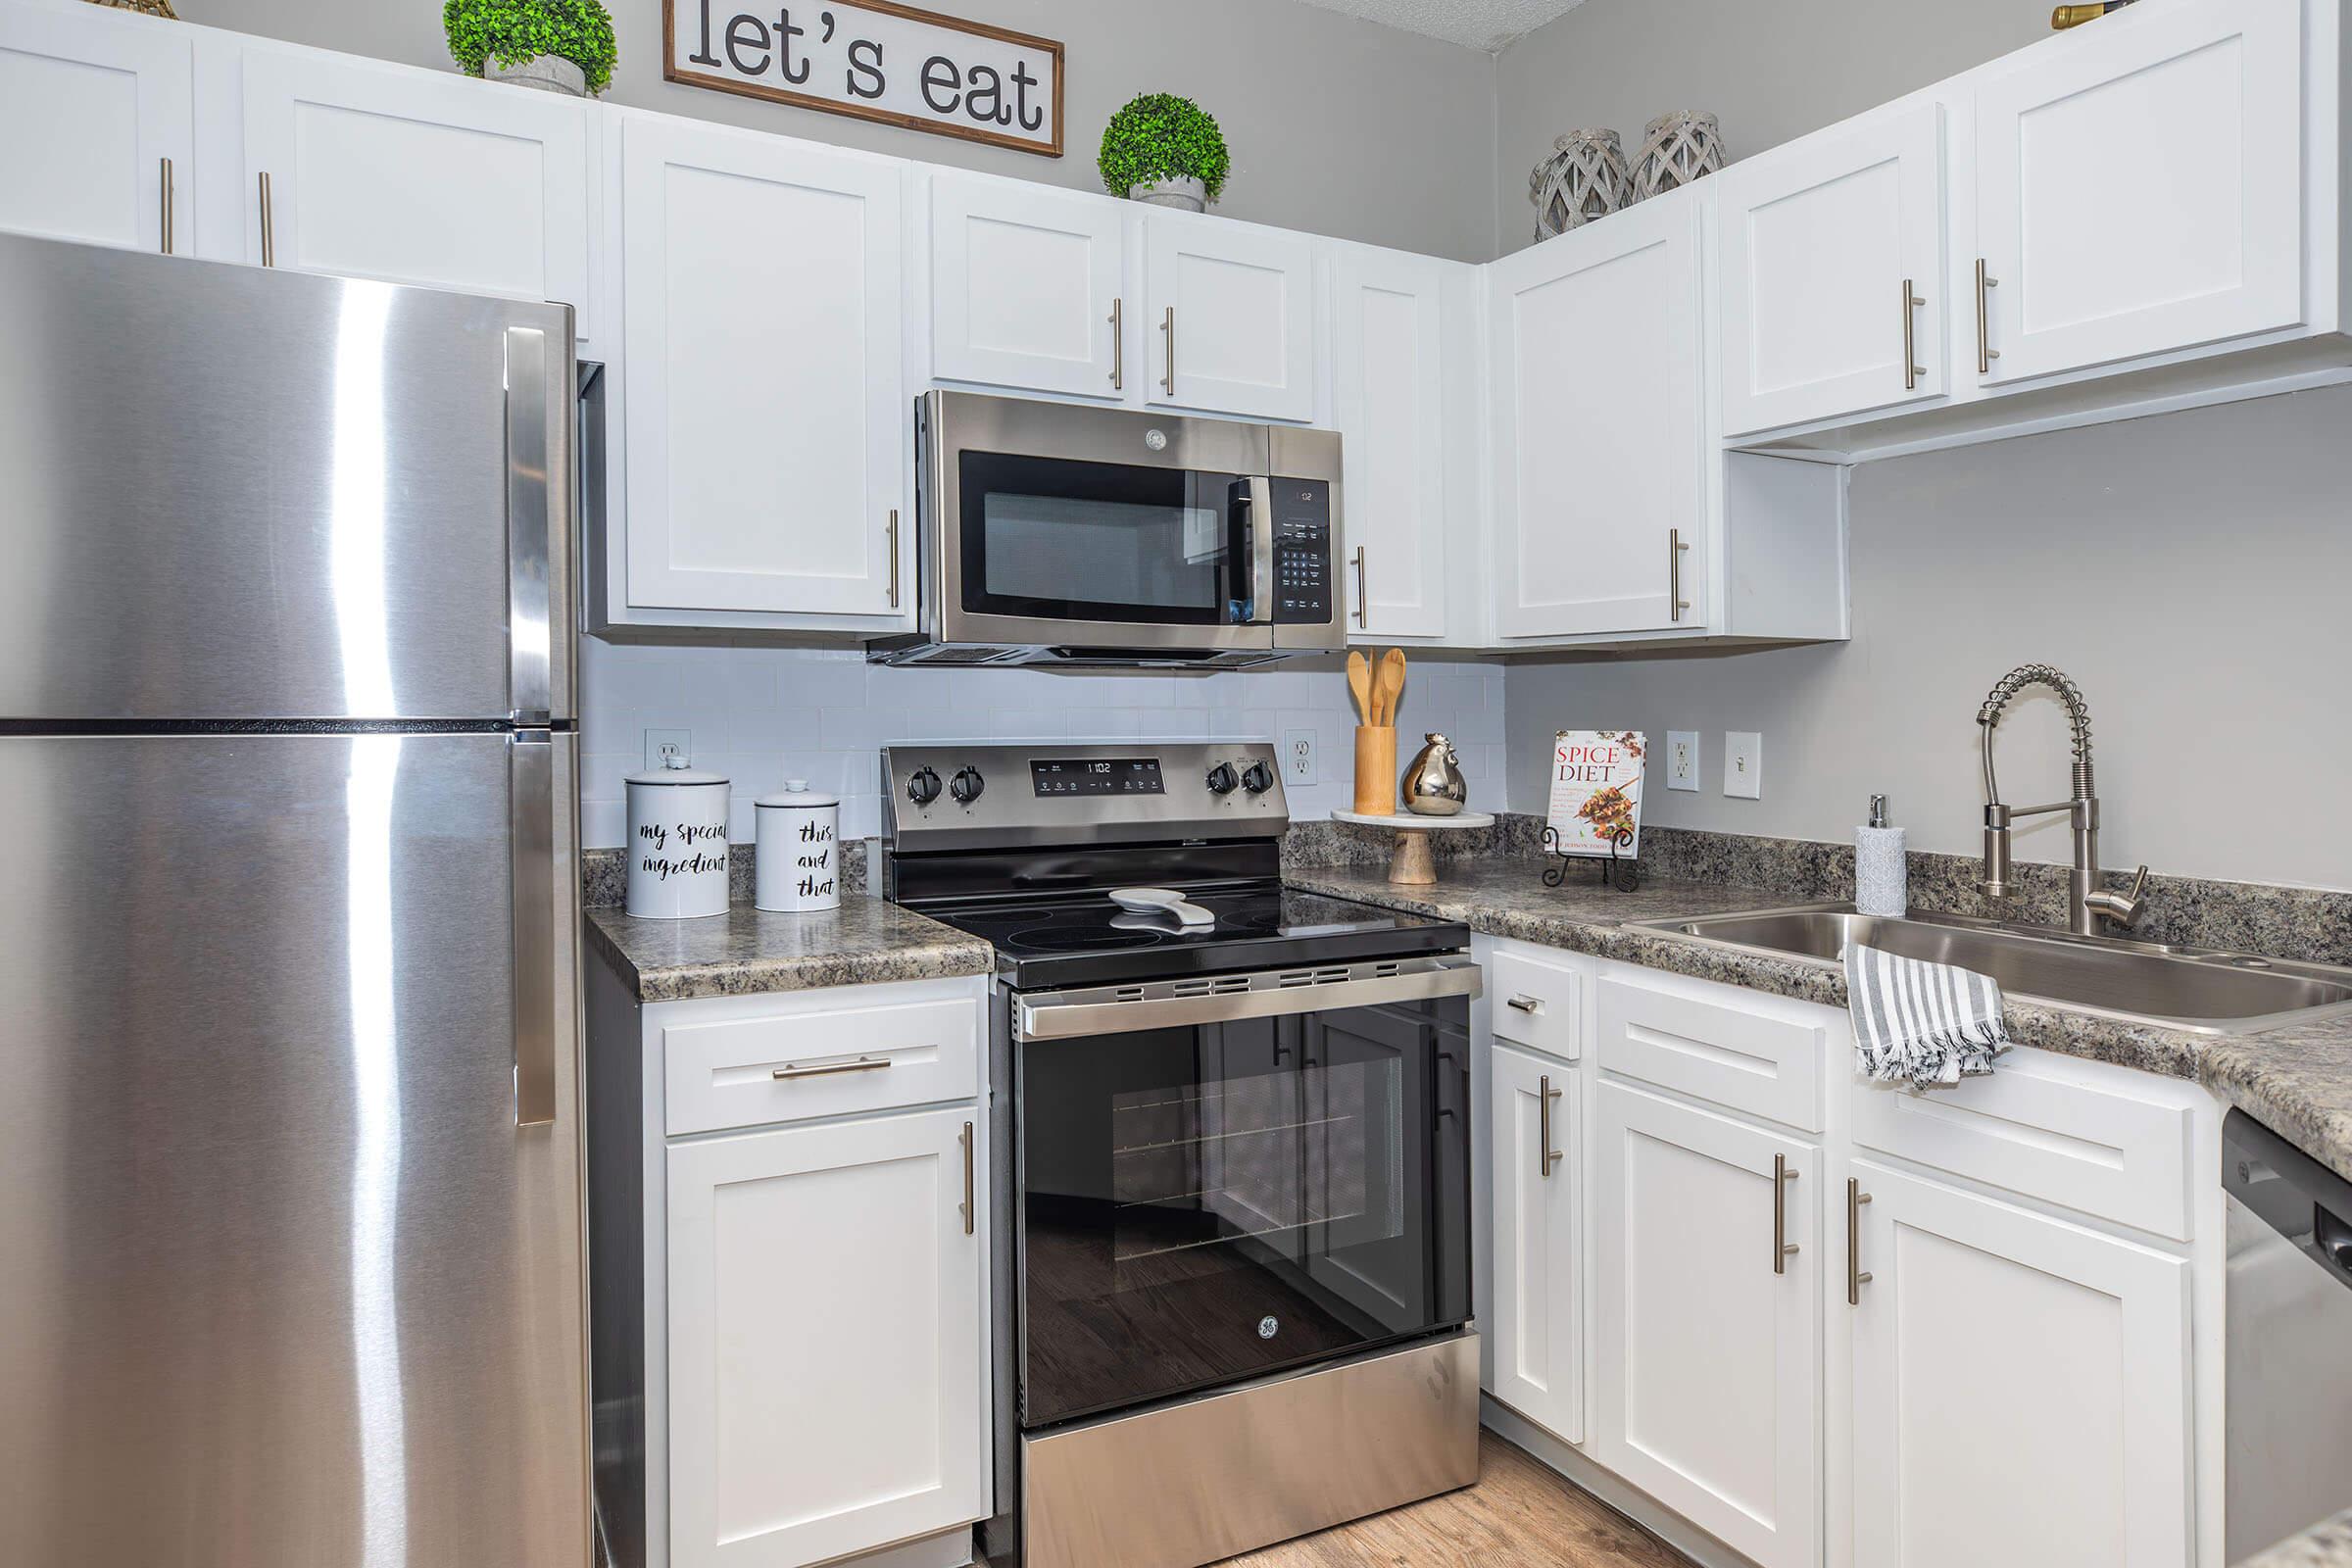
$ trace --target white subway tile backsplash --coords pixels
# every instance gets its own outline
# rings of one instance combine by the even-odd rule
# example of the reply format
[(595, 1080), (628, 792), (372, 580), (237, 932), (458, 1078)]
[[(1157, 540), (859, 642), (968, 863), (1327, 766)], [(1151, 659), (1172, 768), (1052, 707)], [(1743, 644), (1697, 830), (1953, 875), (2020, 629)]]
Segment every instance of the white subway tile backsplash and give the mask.
[[(744, 841), (754, 834), (751, 801), (797, 777), (843, 796), (843, 834), (861, 838), (881, 831), (877, 750), (905, 740), (1200, 739), (1277, 740), (1284, 730), (1312, 728), (1320, 751), (1320, 783), (1288, 792), (1293, 816), (1310, 820), (1350, 806), (1354, 712), (1341, 664), (1197, 674), (1060, 674), (1035, 669), (942, 670), (870, 666), (856, 650), (615, 645), (589, 638), (581, 641), (582, 833), (589, 847), (619, 845), (624, 835), (623, 777), (642, 768), (644, 729), (690, 728), (698, 765), (726, 772), (732, 783), (731, 834)], [(1413, 662), (1398, 715), (1400, 763), (1428, 730), (1442, 730), (1458, 742), (1479, 809), (1502, 809), (1502, 668), (1428, 658)]]

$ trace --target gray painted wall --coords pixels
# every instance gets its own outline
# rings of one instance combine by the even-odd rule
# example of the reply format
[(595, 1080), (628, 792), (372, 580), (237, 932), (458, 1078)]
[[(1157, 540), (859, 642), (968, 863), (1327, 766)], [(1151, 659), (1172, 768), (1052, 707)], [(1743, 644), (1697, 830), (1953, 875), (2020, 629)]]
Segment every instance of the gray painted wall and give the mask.
[[(1285, 0), (930, 0), (928, 8), (1063, 41), (1066, 74), (1065, 157), (1055, 160), (662, 81), (661, 0), (611, 0), (621, 58), (607, 101), (1076, 188), (1100, 189), (1094, 156), (1109, 114), (1138, 92), (1166, 90), (1193, 97), (1220, 119), (1235, 160), (1220, 214), (1473, 262), (1490, 259), (1494, 221), (1492, 180), (1495, 61), (1488, 55)], [(411, 64), (451, 69), (436, 0), (178, 0), (175, 10), (187, 21)]]
[(1669, 110), (1697, 109), (1718, 114), (1729, 155), (1740, 158), (1794, 138), (2048, 36), (2049, 0), (1847, 0), (1773, 4), (1750, 0), (1585, 0), (1575, 10), (1510, 45), (1497, 60), (1497, 255), (1532, 244), (1535, 214), (1526, 190), (1528, 172), (1566, 129), (1594, 126), (1618, 129), (1631, 156), (1648, 121)]
[[(1513, 663), (1505, 683), (1510, 799), (1523, 809), (1543, 809), (1550, 734), (1559, 727), (1702, 731), (1700, 794), (1646, 787), (1645, 822), (1777, 836), (1847, 840), (1872, 792), (1886, 792), (1913, 849), (1974, 855), (1981, 848), (1976, 711), (1988, 687), (2016, 663), (2046, 661), (2076, 677), (2091, 706), (2109, 866), (2149, 862), (2162, 872), (2352, 889), (2352, 733), (2343, 693), (2352, 659), (2352, 387), (1865, 465), (1852, 475), (1853, 639), (1849, 644), (1724, 657), (1617, 663)], [(2006, 799), (2035, 805), (2067, 794), (2064, 713), (2051, 699), (2032, 695), (2012, 708), (1995, 754)], [(1763, 800), (1727, 800), (1720, 791), (1725, 730), (1763, 734)], [(2019, 831), (2020, 858), (2067, 861), (2071, 845), (2061, 820)]]

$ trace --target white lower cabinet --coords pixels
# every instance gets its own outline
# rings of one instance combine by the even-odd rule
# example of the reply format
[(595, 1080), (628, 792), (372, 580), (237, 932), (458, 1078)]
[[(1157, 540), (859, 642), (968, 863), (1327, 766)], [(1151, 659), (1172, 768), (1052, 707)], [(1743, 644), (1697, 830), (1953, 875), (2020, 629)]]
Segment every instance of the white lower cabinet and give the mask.
[(1820, 1553), (1822, 1369), (1818, 1323), (1820, 1285), (1814, 1219), (1822, 1174), (1820, 1148), (1615, 1083), (1600, 1083), (1594, 1119), (1596, 1456), (1606, 1467), (1765, 1568), (1806, 1568)]
[(1583, 1091), (1576, 1067), (1498, 1042), (1492, 1054), (1491, 1094), (1494, 1254), (1493, 1296), (1486, 1314), (1493, 1365), (1491, 1392), (1494, 1396), (1571, 1444), (1584, 1438), (1582, 1208), (1584, 1200)]
[(978, 1129), (974, 1110), (957, 1107), (851, 1123), (795, 1127), (670, 1147), (668, 1156), (671, 1568), (794, 1568), (952, 1528), (987, 1512), (981, 1431), (985, 1400), (981, 1250), (965, 1198)]
[(1857, 1160), (1854, 1245), (1855, 1305), (1840, 1307), (1852, 1351), (1852, 1563), (1887, 1568), (2182, 1568), (2196, 1560), (2192, 1545), (2192, 1388), (2189, 1261), (1951, 1187)]

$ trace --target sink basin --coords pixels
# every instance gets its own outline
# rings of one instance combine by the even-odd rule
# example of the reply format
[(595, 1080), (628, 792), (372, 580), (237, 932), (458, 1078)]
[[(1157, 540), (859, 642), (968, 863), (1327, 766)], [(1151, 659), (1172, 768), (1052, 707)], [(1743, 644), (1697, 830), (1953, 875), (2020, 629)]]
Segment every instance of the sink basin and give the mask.
[(2066, 932), (1941, 914), (1887, 918), (1859, 915), (1850, 906), (1823, 904), (1732, 914), (1640, 923), (1634, 927), (1709, 945), (1838, 966), (1848, 944), (1856, 942), (1900, 956), (1960, 966), (1993, 977), (2006, 994), (2171, 1028), (2210, 1033), (2243, 1034), (2352, 1010), (2352, 969), (2261, 957), (2251, 955), (2075, 935)]

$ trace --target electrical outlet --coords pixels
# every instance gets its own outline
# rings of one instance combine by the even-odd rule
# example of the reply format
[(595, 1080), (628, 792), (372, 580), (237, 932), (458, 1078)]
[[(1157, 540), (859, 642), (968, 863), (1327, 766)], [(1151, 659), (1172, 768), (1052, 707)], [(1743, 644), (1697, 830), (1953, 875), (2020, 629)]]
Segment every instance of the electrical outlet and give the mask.
[(1754, 732), (1727, 732), (1725, 739), (1724, 794), (1729, 798), (1761, 799), (1761, 735)]
[(689, 730), (649, 729), (645, 731), (644, 764), (647, 771), (657, 771), (672, 766), (690, 766), (692, 761), (692, 738)]
[(1699, 791), (1700, 744), (1698, 732), (1669, 731), (1667, 735), (1667, 787), (1672, 791), (1694, 792)]
[(1319, 776), (1315, 730), (1300, 729), (1283, 732), (1281, 749), (1284, 781), (1287, 787), (1310, 786), (1317, 783)]

